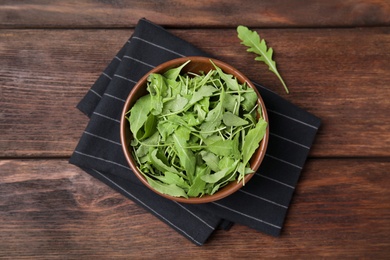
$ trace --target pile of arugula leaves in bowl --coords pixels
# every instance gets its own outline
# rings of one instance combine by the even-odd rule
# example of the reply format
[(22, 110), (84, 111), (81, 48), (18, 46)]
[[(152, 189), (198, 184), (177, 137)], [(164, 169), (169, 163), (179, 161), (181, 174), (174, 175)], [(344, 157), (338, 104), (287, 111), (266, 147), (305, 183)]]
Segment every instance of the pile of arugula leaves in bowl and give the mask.
[[(200, 59), (204, 63), (206, 59), (213, 69), (201, 71), (202, 67), (197, 67), (195, 63), (200, 61), (198, 57), (180, 59), (181, 65), (167, 70), (161, 73), (151, 72), (131, 92), (139, 91), (140, 87), (146, 89), (147, 93), (137, 98), (129, 96), (123, 114), (128, 123), (131, 133), (131, 142), (122, 139), (125, 153), (134, 171), (140, 179), (152, 189), (163, 196), (186, 202), (194, 198), (205, 198), (217, 195), (219, 191), (225, 187), (225, 194), (221, 198), (228, 195), (244, 185), (249, 176), (257, 169), (264, 155), (268, 139), (268, 127), (266, 111), (259, 95), (249, 81), (239, 82), (236, 76), (223, 71), (220, 66), (226, 66), (222, 62), (205, 58)], [(193, 62), (195, 69), (183, 70)], [(251, 165), (251, 159), (256, 154), (255, 162)], [(229, 70), (234, 74), (240, 73), (235, 70)], [(226, 190), (230, 184), (230, 191)]]

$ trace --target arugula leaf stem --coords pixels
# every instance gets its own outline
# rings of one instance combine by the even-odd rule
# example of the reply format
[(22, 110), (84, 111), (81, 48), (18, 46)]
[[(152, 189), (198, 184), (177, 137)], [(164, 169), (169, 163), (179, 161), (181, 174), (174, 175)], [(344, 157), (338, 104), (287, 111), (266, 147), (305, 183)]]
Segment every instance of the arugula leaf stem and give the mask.
[(169, 145), (170, 145), (170, 143), (158, 144), (150, 144), (140, 141), (137, 139), (138, 142), (142, 145), (148, 147), (165, 147)]
[(233, 110), (233, 114), (238, 115), (238, 108), (239, 110), (238, 105), (237, 101), (235, 101)]
[(228, 139), (234, 139), (231, 137), (234, 137), (233, 132), (233, 127), (230, 127), (230, 135)]
[(183, 148), (194, 149), (198, 149), (205, 148), (208, 146), (204, 145), (206, 146), (202, 146), (196, 145), (197, 146), (193, 145), (195, 146), (186, 146)]
[(242, 130), (244, 131), (249, 128), (251, 128), (254, 126), (250, 124), (249, 125), (243, 126), (242, 126), (236, 130), (235, 131), (232, 135), (234, 136), (239, 132)]
[(188, 75), (191, 75), (195, 77), (199, 77), (201, 75), (193, 72), (187, 72)]
[(206, 82), (207, 84), (209, 80), (212, 80), (210, 79), (212, 75), (213, 75), (215, 71), (214, 70), (210, 70), (203, 78), (200, 82), (199, 85), (200, 86), (202, 86), (206, 84)]
[(258, 106), (258, 104), (256, 104), (249, 112), (248, 114), (251, 114)]
[(218, 131), (219, 134), (223, 140), (227, 140), (226, 139), (223, 135), (221, 131)]
[(133, 155), (135, 156), (133, 156), (136, 160), (138, 164), (138, 165), (142, 165), (138, 156), (136, 156), (136, 148), (137, 147), (133, 146)]
[(215, 130), (209, 131), (198, 131), (198, 133), (203, 134), (211, 134), (222, 131), (222, 130), (226, 129), (226, 126), (223, 127)]

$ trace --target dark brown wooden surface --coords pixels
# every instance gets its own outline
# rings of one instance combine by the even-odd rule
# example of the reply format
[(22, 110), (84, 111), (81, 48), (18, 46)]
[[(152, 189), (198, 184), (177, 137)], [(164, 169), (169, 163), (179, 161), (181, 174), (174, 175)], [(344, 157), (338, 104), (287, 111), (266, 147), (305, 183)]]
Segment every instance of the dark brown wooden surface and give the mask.
[(334, 0), (320, 1), (284, 0), (275, 1), (271, 0), (260, 1), (246, 0), (220, 0), (216, 1), (202, 0), (193, 1), (179, 0), (150, 0), (138, 1), (92, 0), (80, 1), (70, 0), (51, 1), (31, 0), (27, 1), (1, 0), (2, 6), (0, 13), (0, 26), (4, 28), (97, 28), (130, 27), (135, 25), (140, 18), (145, 17), (151, 20), (157, 21), (162, 25), (172, 27), (235, 27), (240, 23), (250, 26), (275, 27), (342, 27), (369, 26), (390, 26), (390, 2), (386, 0), (367, 0), (345, 1)]
[[(68, 258), (74, 259), (145, 258), (199, 259), (274, 258), (350, 258), (383, 259), (390, 257), (390, 33), (390, 2), (375, 0), (345, 1), (109, 1), (0, 1), (0, 259), (27, 259)], [(87, 122), (87, 118), (74, 107), (132, 32), (137, 19), (145, 17), (168, 28), (174, 34), (244, 71), (247, 76), (271, 89), (292, 102), (320, 117), (323, 121), (294, 196), (281, 237), (274, 238), (237, 224), (229, 231), (217, 231), (206, 245), (197, 247), (138, 206), (67, 162)], [(291, 92), (287, 95), (276, 77), (263, 65), (254, 61), (236, 37), (235, 27), (241, 23), (257, 30), (274, 49), (278, 67)]]
[(212, 257), (234, 259), (245, 256), (249, 259), (264, 257), (287, 257), (310, 258), (310, 256), (325, 257), (343, 257), (377, 259), (389, 254), (390, 227), (389, 222), (390, 214), (389, 210), (390, 184), (388, 173), (390, 162), (380, 159), (310, 159), (307, 163), (296, 191), (282, 235), (278, 238), (265, 235), (241, 225), (236, 225), (229, 231), (218, 230), (206, 245), (201, 247), (195, 246), (157, 219), (133, 203), (75, 167), (69, 165), (63, 160), (33, 159), (35, 160), (2, 160), (0, 165), (2, 170), (2, 180), (0, 192), (0, 223), (1, 255), (12, 257), (29, 257), (70, 256), (78, 259), (98, 256), (102, 258), (121, 256), (128, 259), (135, 257), (155, 258), (161, 256), (184, 259)]

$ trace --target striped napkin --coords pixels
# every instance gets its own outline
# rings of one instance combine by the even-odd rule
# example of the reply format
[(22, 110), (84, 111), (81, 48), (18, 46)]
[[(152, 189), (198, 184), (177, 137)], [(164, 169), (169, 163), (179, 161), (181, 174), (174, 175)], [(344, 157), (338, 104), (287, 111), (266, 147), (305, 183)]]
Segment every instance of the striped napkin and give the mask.
[(90, 119), (72, 156), (70, 162), (140, 205), (194, 243), (198, 245), (204, 244), (213, 232), (221, 227), (226, 229), (233, 223), (238, 223), (277, 237), (281, 232), (288, 208), (301, 172), (320, 124), (320, 119), (285, 100), (260, 84), (254, 83), (261, 94), (268, 112), (270, 137), (266, 155), (258, 171), (242, 189), (224, 199), (211, 203), (196, 205), (183, 204), (165, 199), (146, 188), (134, 175), (126, 161), (120, 144), (120, 118), (124, 103), (131, 89), (140, 78), (154, 67), (164, 62), (175, 58), (187, 56), (211, 56), (185, 41), (173, 35), (161, 27), (145, 19), (141, 19), (137, 25), (133, 34), (120, 50), (77, 106), (79, 110), (86, 114)]

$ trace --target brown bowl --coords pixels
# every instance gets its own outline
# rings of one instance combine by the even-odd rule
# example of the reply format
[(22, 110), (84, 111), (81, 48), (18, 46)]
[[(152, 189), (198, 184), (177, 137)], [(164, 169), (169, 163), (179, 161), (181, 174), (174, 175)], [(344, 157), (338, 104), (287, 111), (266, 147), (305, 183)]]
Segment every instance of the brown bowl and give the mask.
[[(164, 197), (178, 202), (195, 204), (212, 202), (224, 198), (240, 189), (243, 185), (243, 183), (248, 183), (254, 174), (249, 174), (245, 176), (243, 181), (239, 182), (233, 181), (222, 188), (212, 195), (205, 195), (201, 197), (189, 197), (191, 198), (175, 197), (160, 193), (150, 186), (146, 179), (139, 170), (136, 162), (129, 148), (129, 144), (132, 138), (132, 135), (129, 129), (129, 125), (128, 121), (125, 117), (126, 114), (139, 98), (148, 93), (146, 89), (148, 75), (151, 73), (157, 73), (161, 74), (170, 69), (178, 67), (187, 61), (192, 60), (182, 70), (183, 73), (190, 72), (200, 73), (198, 72), (202, 71), (206, 73), (211, 70), (215, 69), (209, 60), (211, 58), (194, 56), (195, 57), (184, 57), (168, 61), (158, 66), (153, 69), (139, 80), (132, 90), (127, 99), (124, 106), (121, 118), (120, 134), (122, 146), (125, 156), (131, 168), (135, 174), (143, 184), (158, 194)], [(264, 119), (268, 122), (268, 117), (263, 100), (256, 88), (250, 80), (240, 72), (231, 66), (225, 63), (215, 59), (211, 59), (212, 61), (226, 73), (234, 75), (240, 84), (246, 82), (248, 86), (254, 89), (258, 96), (257, 103), (261, 106)], [(250, 167), (256, 172), (260, 165), (265, 155), (269, 137), (269, 130), (268, 126), (266, 132), (258, 148), (250, 160)]]

